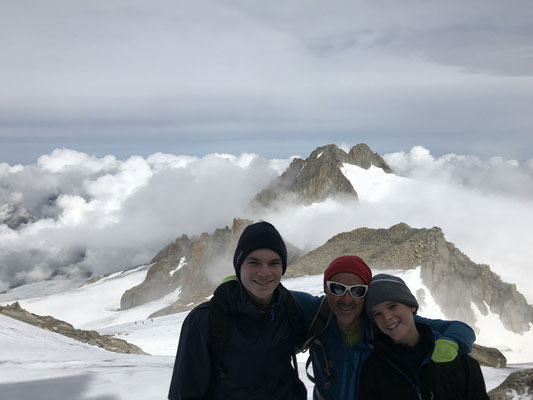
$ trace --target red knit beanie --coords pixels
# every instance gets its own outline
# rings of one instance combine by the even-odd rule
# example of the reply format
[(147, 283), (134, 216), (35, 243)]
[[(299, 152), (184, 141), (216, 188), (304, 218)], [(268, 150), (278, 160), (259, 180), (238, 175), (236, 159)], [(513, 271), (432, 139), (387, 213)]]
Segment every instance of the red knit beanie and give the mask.
[(366, 285), (369, 285), (372, 277), (372, 273), (370, 269), (366, 263), (359, 257), (355, 256), (342, 256), (333, 260), (327, 268), (324, 273), (324, 284), (335, 274), (344, 272), (347, 273), (352, 273), (359, 276), (363, 280)]

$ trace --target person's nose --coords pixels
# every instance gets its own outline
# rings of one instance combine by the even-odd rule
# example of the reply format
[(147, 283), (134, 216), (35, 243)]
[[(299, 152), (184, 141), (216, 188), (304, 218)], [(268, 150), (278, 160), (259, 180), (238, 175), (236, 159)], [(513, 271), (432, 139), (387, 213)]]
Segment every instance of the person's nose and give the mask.
[(350, 301), (354, 298), (351, 295), (350, 291), (348, 290), (346, 290), (342, 297), (343, 301)]
[(392, 318), (392, 314), (387, 310), (383, 311), (382, 312), (384, 320), (386, 320), (386, 321)]
[(264, 276), (269, 274), (270, 273), (270, 269), (268, 265), (269, 264), (265, 262), (261, 262), (259, 267), (258, 272), (260, 275)]

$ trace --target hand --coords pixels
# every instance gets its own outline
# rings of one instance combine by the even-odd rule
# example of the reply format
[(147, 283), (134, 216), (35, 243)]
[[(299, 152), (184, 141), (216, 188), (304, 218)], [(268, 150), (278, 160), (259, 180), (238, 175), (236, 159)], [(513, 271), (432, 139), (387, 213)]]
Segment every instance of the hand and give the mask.
[(454, 360), (458, 354), (458, 347), (457, 343), (447, 339), (437, 339), (435, 342), (434, 350), (431, 357), (431, 360), (437, 363), (449, 362)]

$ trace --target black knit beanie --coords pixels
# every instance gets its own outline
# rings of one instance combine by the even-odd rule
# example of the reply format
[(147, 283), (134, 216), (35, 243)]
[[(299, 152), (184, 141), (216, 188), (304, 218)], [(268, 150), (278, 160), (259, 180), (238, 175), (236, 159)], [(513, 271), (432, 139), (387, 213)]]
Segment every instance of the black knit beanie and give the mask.
[(236, 274), (240, 279), (240, 268), (245, 258), (253, 251), (259, 249), (269, 249), (274, 251), (281, 257), (283, 274), (285, 273), (287, 266), (287, 252), (285, 244), (279, 233), (272, 224), (263, 221), (247, 226), (240, 237), (235, 252), (233, 262)]
[(419, 307), (418, 302), (405, 283), (401, 278), (387, 274), (378, 274), (373, 277), (369, 286), (368, 292), (365, 298), (365, 307), (368, 316), (372, 319), (372, 308), (379, 303), (387, 301), (393, 301), (405, 304), (405, 305), (415, 307), (417, 311)]

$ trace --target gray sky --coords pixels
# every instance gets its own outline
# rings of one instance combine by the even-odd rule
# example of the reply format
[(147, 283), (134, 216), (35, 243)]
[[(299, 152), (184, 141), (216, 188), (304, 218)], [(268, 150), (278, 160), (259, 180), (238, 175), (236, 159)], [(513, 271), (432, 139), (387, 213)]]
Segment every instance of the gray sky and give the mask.
[(408, 150), (420, 144), (437, 156), (450, 153), (528, 160), (533, 155), (533, 4), (529, 1), (334, 1), (306, 1), (198, 0), (194, 1), (54, 0), (32, 2), (25, 0), (0, 0), (0, 162), (30, 164), (54, 149), (64, 147), (100, 157), (110, 153), (122, 160), (135, 153), (145, 157), (156, 152), (201, 156), (215, 152), (253, 152), (268, 158), (307, 154), (319, 145), (365, 142), (381, 154)]

